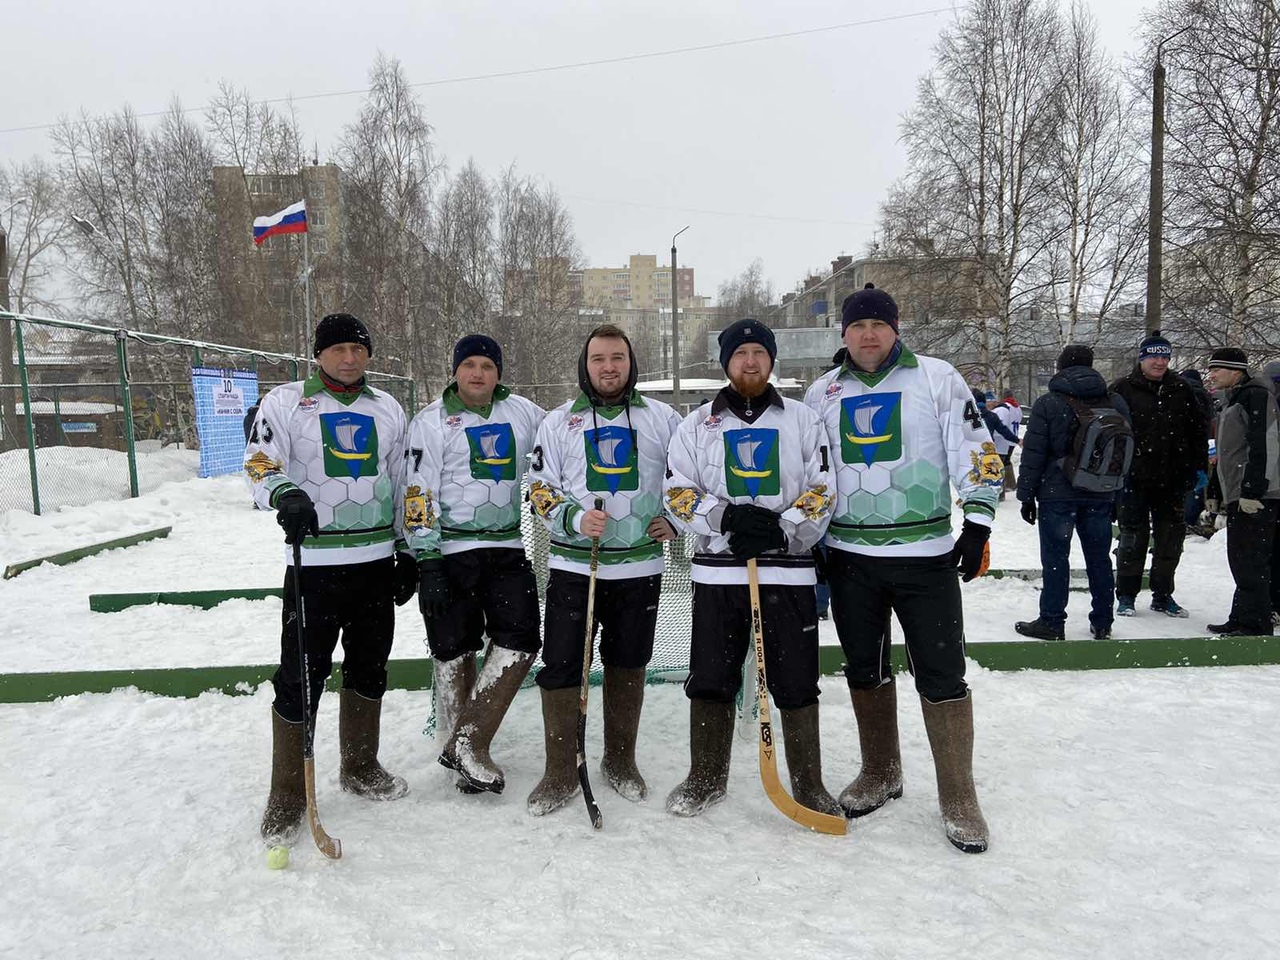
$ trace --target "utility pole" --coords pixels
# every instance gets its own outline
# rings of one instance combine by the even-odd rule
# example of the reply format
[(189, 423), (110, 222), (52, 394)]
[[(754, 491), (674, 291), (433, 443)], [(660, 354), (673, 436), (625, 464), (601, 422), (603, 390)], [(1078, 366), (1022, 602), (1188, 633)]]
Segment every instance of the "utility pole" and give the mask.
[[(6, 449), (17, 435), (16, 406), (12, 390), (7, 385), (14, 383), (15, 372), (13, 363), (14, 341), (14, 320), (0, 321), (0, 450)], [(0, 310), (11, 312), (9, 280), (8, 235), (0, 223)], [(26, 201), (28, 197), (18, 197), (0, 215), (6, 214), (16, 206)]]
[(687, 225), (673, 235), (671, 249), (671, 328), (672, 348), (671, 353), (672, 375), (672, 405), (678, 413), (682, 414), (680, 394), (680, 364), (678, 302), (677, 253), (676, 238), (690, 227)]
[(1164, 102), (1166, 72), (1162, 60), (1163, 45), (1189, 29), (1189, 25), (1159, 41), (1152, 71), (1153, 106), (1152, 111), (1149, 210), (1148, 262), (1146, 287), (1145, 328), (1149, 335), (1162, 326), (1162, 254), (1163, 208)]

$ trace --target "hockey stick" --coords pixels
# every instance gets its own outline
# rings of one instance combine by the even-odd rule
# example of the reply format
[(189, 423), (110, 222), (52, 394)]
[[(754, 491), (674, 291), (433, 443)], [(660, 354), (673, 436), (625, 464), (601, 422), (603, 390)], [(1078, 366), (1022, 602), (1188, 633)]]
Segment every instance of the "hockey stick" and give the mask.
[[(592, 794), (586, 760), (585, 748), (589, 679), (593, 656), (595, 626), (594, 605), (599, 553), (599, 537), (592, 537), (589, 581), (585, 621), (584, 662), (579, 694), (579, 715), (577, 727), (577, 771), (585, 803), (594, 828), (598, 830), (603, 826), (602, 814)], [(603, 509), (603, 499), (597, 496), (594, 506), (597, 511)]]
[(295, 601), (295, 610), (304, 706), (303, 725), (303, 761), (307, 816), (314, 841), (323, 855), (332, 860), (340, 859), (342, 855), (341, 841), (328, 835), (319, 821), (316, 801), (314, 763), (314, 724), (311, 702), (309, 661), (305, 637), (306, 633), (305, 606), (303, 597), (301, 539), (293, 544)]
[(845, 835), (848, 823), (844, 817), (821, 813), (801, 805), (784, 790), (779, 779), (771, 721), (766, 677), (761, 609), (757, 563), (754, 557), (747, 561), (752, 622), (752, 629), (756, 659), (756, 676), (759, 711), (759, 763), (761, 780), (767, 796), (778, 810), (797, 823), (817, 832), (835, 835)]

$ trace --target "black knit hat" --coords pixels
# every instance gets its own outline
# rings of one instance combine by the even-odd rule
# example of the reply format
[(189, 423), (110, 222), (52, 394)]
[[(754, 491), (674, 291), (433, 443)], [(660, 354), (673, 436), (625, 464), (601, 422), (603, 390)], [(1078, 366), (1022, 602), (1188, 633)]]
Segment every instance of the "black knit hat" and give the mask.
[(1172, 358), (1173, 350), (1172, 345), (1169, 340), (1162, 335), (1160, 330), (1155, 330), (1140, 342), (1138, 352), (1139, 361), (1155, 357)]
[(1218, 368), (1247, 371), (1248, 367), (1248, 357), (1244, 350), (1236, 347), (1223, 347), (1213, 353), (1207, 365), (1209, 369)]
[(313, 355), (317, 357), (327, 348), (342, 343), (356, 343), (364, 346), (371, 358), (373, 354), (373, 346), (369, 332), (362, 322), (354, 316), (346, 313), (333, 313), (325, 316), (318, 324), (315, 333)]
[(463, 361), (472, 356), (481, 356), (490, 359), (496, 366), (499, 379), (502, 377), (503, 365), (501, 346), (491, 337), (481, 334), (468, 334), (458, 340), (453, 351), (452, 371), (456, 374), (457, 369)]
[(718, 338), (721, 366), (727, 372), (728, 363), (736, 350), (745, 344), (753, 343), (760, 344), (768, 353), (772, 364), (776, 362), (777, 350), (776, 339), (771, 329), (759, 321), (748, 317), (734, 323), (722, 331)]
[(887, 292), (875, 288), (873, 283), (867, 283), (863, 289), (846, 297), (842, 304), (841, 323), (842, 335), (850, 324), (859, 320), (869, 319), (882, 321), (890, 325), (894, 330), (898, 331), (899, 314), (897, 304)]
[(1083, 344), (1068, 344), (1061, 352), (1057, 361), (1057, 369), (1060, 371), (1069, 367), (1076, 366), (1093, 367), (1094, 355), (1092, 348)]

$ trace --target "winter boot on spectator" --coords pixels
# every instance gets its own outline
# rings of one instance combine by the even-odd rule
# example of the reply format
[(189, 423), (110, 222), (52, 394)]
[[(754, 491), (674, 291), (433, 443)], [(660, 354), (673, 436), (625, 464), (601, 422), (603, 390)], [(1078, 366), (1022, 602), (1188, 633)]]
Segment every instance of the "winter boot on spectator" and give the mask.
[(839, 804), (848, 818), (857, 818), (877, 810), (891, 799), (901, 798), (903, 793), (897, 710), (896, 683), (891, 681), (874, 689), (850, 689), (860, 744), (862, 764), (857, 777), (840, 793)]
[(794, 800), (803, 806), (821, 813), (843, 817), (843, 809), (829, 793), (822, 782), (819, 713), (818, 703), (806, 707), (780, 710), (786, 757)]
[(578, 794), (579, 784), (576, 766), (576, 732), (579, 713), (579, 688), (571, 687), (557, 690), (541, 689), (541, 701), (544, 726), (545, 766), (544, 776), (527, 798), (527, 808), (530, 815), (543, 816), (564, 806)]
[(1123, 617), (1131, 617), (1135, 616), (1135, 597), (1117, 596), (1116, 609), (1116, 616)]
[(1172, 618), (1189, 618), (1189, 613), (1186, 609), (1181, 607), (1171, 596), (1153, 596), (1150, 606), (1150, 610), (1163, 613)]
[(474, 687), (471, 697), (462, 708), (453, 736), (439, 756), (441, 764), (460, 773), (474, 788), (500, 794), (506, 785), (503, 772), (493, 761), (489, 753), (492, 740), (533, 663), (535, 655), (506, 649), (491, 645)]
[[(462, 707), (470, 699), (476, 678), (476, 656), (472, 651), (448, 661), (435, 659), (433, 670), (433, 688), (435, 711), (435, 734), (437, 749), (442, 751), (453, 736)], [(460, 792), (472, 794), (482, 792), (471, 786), (464, 776), (458, 775), (455, 785)]]
[(1036, 639), (1051, 641), (1063, 641), (1065, 637), (1065, 627), (1060, 624), (1056, 625), (1047, 622), (1040, 618), (1033, 621), (1027, 622), (1020, 621), (1015, 623), (1016, 633)]
[(635, 803), (647, 798), (647, 786), (636, 765), (635, 750), (641, 711), (643, 703), (646, 671), (642, 668), (628, 669), (605, 666), (604, 671), (603, 702), (604, 720), (604, 751), (601, 770), (610, 786), (621, 796)]
[(341, 689), (340, 694), (339, 734), (341, 759), (340, 784), (343, 790), (371, 800), (394, 800), (403, 797), (409, 790), (404, 778), (390, 774), (378, 761), (382, 700), (365, 698), (352, 689)]
[(972, 773), (973, 719), (971, 694), (963, 698), (934, 704), (921, 696), (925, 725), (934, 760), (943, 826), (948, 840), (961, 851), (968, 853), (981, 853), (988, 849), (988, 829), (978, 803)]
[(272, 774), (269, 796), (260, 827), (261, 836), (267, 844), (288, 846), (296, 840), (300, 831), (306, 808), (303, 761), (303, 724), (286, 721), (273, 708), (271, 712), (273, 741)]
[(734, 720), (734, 704), (695, 699), (690, 701), (690, 743), (691, 767), (688, 777), (670, 792), (666, 801), (667, 812), (684, 817), (694, 817), (725, 798), (731, 755)]

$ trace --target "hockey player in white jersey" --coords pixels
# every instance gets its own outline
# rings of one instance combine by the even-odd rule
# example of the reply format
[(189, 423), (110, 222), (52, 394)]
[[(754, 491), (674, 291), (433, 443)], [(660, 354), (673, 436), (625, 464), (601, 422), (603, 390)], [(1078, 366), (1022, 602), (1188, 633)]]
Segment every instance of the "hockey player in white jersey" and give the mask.
[(594, 611), (600, 630), (599, 650), (604, 669), (604, 749), (601, 769), (609, 784), (623, 797), (637, 802), (647, 795), (647, 786), (635, 763), (635, 746), (643, 699), (646, 668), (652, 656), (664, 560), (662, 543), (676, 536), (662, 509), (662, 484), (668, 444), (679, 419), (672, 407), (637, 393), (638, 364), (624, 331), (608, 324), (591, 332), (579, 358), (579, 395), (549, 413), (540, 430), (530, 469), (530, 504), (550, 532), (550, 573), (547, 587), (542, 668), (536, 678), (542, 694), (546, 758), (545, 775), (527, 799), (530, 814), (543, 815), (561, 807), (577, 793), (576, 732), (579, 687), (582, 674), (591, 540), (599, 537), (599, 556)]
[[(460, 338), (453, 351), (454, 382), (411, 422), (408, 433), (404, 501), (406, 538), (420, 567), (419, 601), (434, 662), (435, 717), (441, 764), (459, 772), (458, 787), (465, 792), (503, 792), (505, 775), (490, 756), (491, 743), (539, 648), (539, 610), (535, 576), (525, 554), (520, 529), (521, 483), (545, 411), (501, 385), (502, 353), (499, 344), (488, 336), (473, 334)], [(478, 679), (475, 661), (485, 635), (492, 641)]]
[(299, 660), (295, 599), (300, 592), (305, 609), (311, 704), (314, 713), (332, 666), (332, 656), (340, 634), (344, 650), (339, 725), (342, 789), (375, 800), (397, 799), (408, 791), (404, 779), (390, 774), (377, 762), (381, 707), (394, 628), (393, 604), (407, 603), (417, 586), (417, 570), (410, 555), (396, 550), (401, 528), (398, 493), (404, 464), (405, 414), (394, 397), (367, 384), (363, 373), (374, 349), (367, 328), (350, 314), (330, 314), (321, 320), (314, 335), (318, 369), (306, 380), (282, 385), (269, 392), (260, 406), (246, 448), (245, 466), (258, 507), (276, 510), (288, 544), (302, 543), (303, 571), (294, 570), (292, 551), (287, 549), (280, 664), (273, 677), (273, 767), (270, 793), (261, 824), (262, 837), (270, 843), (290, 843), (298, 832), (304, 811), (302, 666)]
[[(990, 529), (1003, 476), (1001, 461), (967, 384), (950, 363), (912, 353), (898, 337), (898, 307), (890, 295), (869, 285), (846, 298), (842, 306), (842, 331), (849, 359), (813, 383), (804, 401), (824, 420), (831, 448), (836, 488), (832, 519), (827, 536), (832, 615), (847, 661), (846, 674), (858, 727), (863, 763), (858, 777), (841, 793), (840, 803), (849, 817), (863, 816), (902, 794), (896, 693), (887, 638), (891, 610), (900, 621), (934, 759), (943, 823), (948, 840), (965, 852), (982, 852), (989, 839), (972, 780), (973, 706), (965, 680), (963, 613), (957, 566), (965, 583), (985, 572)], [(962, 505), (964, 520), (958, 539), (951, 535), (952, 486)]]
[(817, 416), (800, 402), (782, 398), (768, 381), (777, 353), (773, 331), (757, 320), (743, 319), (726, 328), (719, 337), (721, 363), (731, 381), (711, 402), (703, 404), (682, 422), (670, 446), (664, 489), (668, 514), (681, 529), (697, 536), (692, 566), (693, 612), (690, 670), (684, 689), (690, 701), (690, 773), (666, 800), (669, 812), (691, 817), (725, 796), (729, 769), (735, 701), (752, 635), (747, 560), (757, 559), (768, 689), (781, 714), (787, 763), (795, 801), (815, 811), (837, 815), (842, 811), (822, 783), (818, 711), (819, 673), (814, 548), (821, 540), (830, 516), (827, 436)]

